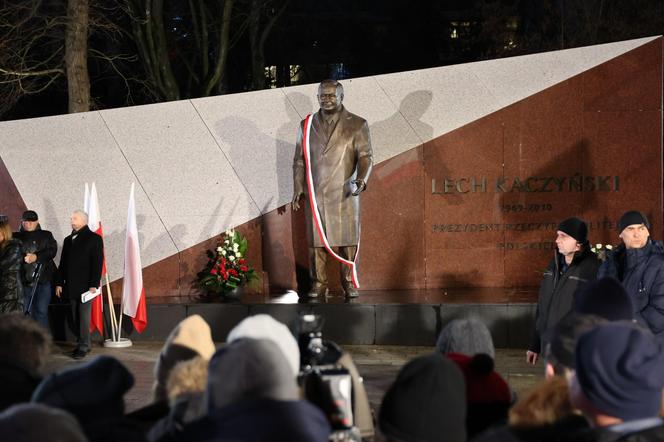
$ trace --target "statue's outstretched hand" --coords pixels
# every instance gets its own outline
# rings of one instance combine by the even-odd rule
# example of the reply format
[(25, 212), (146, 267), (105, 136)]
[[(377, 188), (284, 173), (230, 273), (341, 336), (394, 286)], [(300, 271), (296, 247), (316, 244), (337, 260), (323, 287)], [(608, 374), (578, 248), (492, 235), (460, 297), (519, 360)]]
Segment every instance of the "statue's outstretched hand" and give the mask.
[(352, 196), (357, 196), (366, 188), (366, 184), (364, 180), (360, 179), (352, 180), (352, 184), (356, 185), (356, 190), (352, 192)]
[(300, 202), (299, 204), (300, 197), (304, 194), (301, 192), (296, 192), (293, 197), (292, 204), (292, 210), (295, 211), (299, 210), (300, 206)]

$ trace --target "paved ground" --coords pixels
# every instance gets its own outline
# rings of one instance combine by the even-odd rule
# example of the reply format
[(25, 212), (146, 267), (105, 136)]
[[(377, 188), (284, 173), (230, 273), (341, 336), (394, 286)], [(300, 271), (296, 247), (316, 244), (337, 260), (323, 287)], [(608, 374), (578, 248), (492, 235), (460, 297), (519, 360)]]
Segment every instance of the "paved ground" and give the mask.
[[(401, 367), (411, 358), (432, 351), (431, 347), (376, 346), (367, 345), (365, 346), (347, 346), (343, 348), (350, 352), (364, 380), (372, 407), (377, 414), (382, 397)], [(96, 346), (90, 356), (102, 354), (112, 355), (124, 362), (136, 378), (135, 386), (127, 393), (126, 400), (128, 412), (148, 404), (151, 398), (152, 372), (155, 361), (162, 346), (163, 342), (136, 342), (133, 347), (122, 349), (109, 349)], [(530, 388), (541, 379), (543, 371), (541, 364), (535, 367), (525, 364), (525, 351), (521, 349), (498, 349), (496, 353), (496, 368), (517, 392), (521, 393)], [(70, 365), (80, 363), (71, 359), (68, 355), (74, 347), (67, 344), (57, 344), (54, 349), (48, 368), (51, 372)]]

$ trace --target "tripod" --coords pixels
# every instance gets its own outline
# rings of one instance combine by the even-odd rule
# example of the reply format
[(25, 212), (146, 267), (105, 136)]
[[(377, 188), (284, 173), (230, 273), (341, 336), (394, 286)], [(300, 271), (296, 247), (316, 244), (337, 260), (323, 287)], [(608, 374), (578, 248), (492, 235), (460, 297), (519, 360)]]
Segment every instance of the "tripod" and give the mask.
[(25, 311), (25, 316), (30, 316), (32, 306), (36, 292), (39, 283), (39, 279), (41, 275), (42, 267), (42, 263), (37, 263), (37, 264), (33, 273), (33, 279), (32, 279), (34, 283), (31, 294), (30, 299)]

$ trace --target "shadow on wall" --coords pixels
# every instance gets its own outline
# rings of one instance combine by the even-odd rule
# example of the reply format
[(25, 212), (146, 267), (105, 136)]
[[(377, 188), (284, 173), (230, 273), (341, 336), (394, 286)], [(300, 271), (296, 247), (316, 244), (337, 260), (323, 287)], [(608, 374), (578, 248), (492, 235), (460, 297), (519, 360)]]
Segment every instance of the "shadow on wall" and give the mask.
[[(197, 243), (205, 241), (209, 239), (213, 233), (216, 219), (221, 216), (221, 210), (223, 206), (224, 199), (222, 196), (219, 200), (212, 213), (198, 235)], [(238, 203), (238, 199), (234, 199), (234, 203), (233, 208), (229, 211), (227, 213), (226, 219), (224, 220), (223, 225), (229, 225), (232, 215), (235, 211), (237, 207)], [(179, 240), (176, 238), (172, 238), (176, 241)], [(213, 235), (217, 235), (216, 231)]]
[[(291, 201), (293, 190), (293, 179), (292, 168), (297, 136), (297, 131), (302, 119), (308, 114), (314, 112), (312, 99), (306, 95), (298, 92), (289, 92), (284, 99), (284, 107), (287, 114), (291, 116), (291, 120), (278, 129), (277, 136), (277, 140), (286, 140), (281, 147), (277, 149), (278, 155), (278, 167), (287, 173), (279, 175), (280, 196), (279, 201)], [(297, 115), (297, 109), (305, 109), (305, 115)], [(292, 109), (296, 112), (287, 112)]]
[[(174, 248), (177, 250), (177, 245), (173, 243), (187, 234), (187, 227), (183, 224), (178, 224), (168, 231), (161, 225), (161, 233), (157, 236), (147, 243), (144, 233), (147, 219), (146, 215), (137, 215), (137, 224), (143, 269), (144, 279), (145, 282), (146, 270), (148, 275), (151, 273), (149, 269), (154, 265), (162, 261), (170, 259), (171, 255), (170, 251)], [(122, 268), (124, 260), (124, 249), (126, 237), (126, 229), (122, 228), (109, 232), (105, 230), (105, 245), (111, 244), (115, 244), (118, 251), (121, 255), (117, 265), (121, 268), (111, 268), (109, 275), (113, 281), (111, 285), (113, 293), (114, 302), (120, 302), (123, 280), (124, 269)], [(173, 281), (172, 287), (180, 287), (181, 271), (175, 274), (167, 273), (160, 277), (162, 283), (157, 286), (169, 285), (163, 282), (169, 279)], [(164, 256), (166, 252), (168, 257), (160, 259), (153, 263), (148, 264), (146, 257)], [(159, 296), (150, 292), (150, 283), (147, 283), (146, 290), (146, 297)], [(181, 252), (177, 251), (176, 256)], [(150, 276), (146, 277), (150, 280)]]
[[(384, 146), (388, 147), (390, 142), (389, 135), (393, 132), (393, 128), (402, 126), (404, 118), (421, 141), (430, 140), (433, 135), (433, 127), (420, 120), (429, 108), (433, 98), (433, 92), (426, 90), (419, 90), (409, 94), (400, 102), (398, 111), (388, 118), (370, 125), (371, 136), (375, 147)], [(401, 190), (402, 186), (412, 186), (413, 180), (422, 180), (423, 159), (420, 155), (404, 152), (396, 158), (388, 159), (376, 166), (367, 186), (367, 193), (371, 194), (377, 187), (385, 196), (392, 195), (405, 195)], [(403, 261), (421, 262), (424, 267), (423, 256), (411, 256), (414, 249), (409, 243), (411, 234), (401, 235), (392, 246), (391, 253), (396, 259), (382, 261), (388, 264), (389, 268), (374, 269), (380, 271), (384, 280), (393, 280), (394, 276), (403, 273)], [(367, 230), (371, 229), (380, 232), (385, 221), (401, 219), (399, 204), (374, 205), (373, 209), (381, 212), (379, 216), (371, 213), (371, 219), (376, 220), (377, 225), (369, 225), (363, 224), (364, 238), (368, 237)], [(360, 260), (367, 263), (372, 262), (372, 257), (365, 252), (381, 253), (374, 245), (368, 244), (365, 248)], [(412, 225), (408, 226), (404, 223), (394, 223), (400, 229), (413, 229)], [(415, 194), (407, 196), (421, 200), (424, 196), (420, 191)], [(370, 236), (375, 237), (382, 237), (379, 233)], [(404, 287), (390, 286), (390, 288), (406, 288)], [(415, 145), (412, 150), (418, 152)], [(423, 201), (420, 209), (424, 210)]]
[[(292, 162), (295, 148), (296, 129), (300, 121), (296, 109), (311, 109), (311, 99), (300, 93), (290, 93), (284, 99), (284, 111), (291, 119), (279, 128), (274, 135), (263, 133), (254, 121), (236, 116), (223, 118), (214, 125), (215, 133), (227, 148), (226, 153), (238, 176), (242, 182), (256, 184), (252, 196), (263, 215), (261, 219), (263, 268), (268, 272), (271, 282), (279, 289), (291, 289), (295, 287), (295, 268), (292, 248), (290, 226), (290, 208), (287, 203), (292, 199)], [(209, 232), (203, 232), (202, 240), (209, 237)], [(276, 214), (268, 213), (276, 207)]]
[[(71, 230), (69, 226), (64, 226), (60, 223), (58, 215), (50, 199), (44, 199), (43, 201), (44, 213), (38, 213), (40, 220), (40, 226), (45, 230), (51, 231), (58, 245), (57, 255), (54, 259), (58, 266), (63, 242), (65, 236), (68, 235), (70, 230)], [(44, 224), (41, 220), (48, 220), (48, 224)], [(64, 236), (58, 237), (63, 234)]]
[[(227, 154), (234, 169), (243, 183), (257, 183), (257, 179), (269, 182), (277, 181), (274, 190), (263, 189), (264, 194), (252, 195), (262, 213), (270, 209), (270, 204), (276, 201), (273, 197), (265, 199), (270, 195), (276, 195), (277, 204), (289, 201), (292, 193), (291, 163), (294, 151), (294, 140), (295, 134), (289, 134), (298, 122), (291, 121), (282, 126), (274, 137), (262, 132), (254, 121), (240, 117), (235, 116), (224, 118), (214, 125), (215, 134), (229, 147)], [(293, 115), (292, 109), (287, 109), (286, 114)], [(286, 100), (286, 107), (290, 106)], [(247, 162), (248, 157), (253, 160)], [(232, 127), (232, 131), (227, 130)]]
[[(286, 274), (282, 268), (280, 278), (283, 282), (275, 280), (275, 288), (290, 288), (302, 293), (308, 292), (310, 288), (308, 246), (306, 225), (304, 219), (304, 208), (302, 203), (299, 212), (292, 212), (292, 207), (288, 203), (277, 210), (279, 216), (288, 215), (290, 219), (288, 223), (279, 223), (282, 230), (278, 231), (270, 226), (264, 230), (265, 239), (263, 247), (268, 247), (267, 253), (270, 257), (269, 261), (264, 260), (264, 264), (269, 264), (270, 269), (287, 266)], [(286, 200), (291, 202), (293, 195), (293, 162), (298, 129), (302, 119), (307, 115), (314, 112), (313, 100), (307, 95), (297, 92), (289, 92), (284, 99), (284, 105), (286, 109), (291, 108), (295, 110), (289, 123), (282, 125), (278, 131), (279, 139), (289, 140), (287, 149), (281, 151), (283, 166), (288, 173), (284, 175), (285, 183), (280, 183), (281, 187), (289, 190)], [(272, 247), (280, 242), (276, 238), (282, 238), (283, 244), (273, 251)], [(297, 109), (305, 110), (303, 115), (298, 115)]]

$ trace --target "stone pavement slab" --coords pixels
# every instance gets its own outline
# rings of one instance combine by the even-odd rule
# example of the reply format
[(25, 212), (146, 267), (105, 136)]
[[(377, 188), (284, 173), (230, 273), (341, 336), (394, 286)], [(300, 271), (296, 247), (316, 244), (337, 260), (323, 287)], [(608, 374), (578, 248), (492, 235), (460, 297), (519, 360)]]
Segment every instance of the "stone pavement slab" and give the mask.
[[(55, 347), (47, 367), (47, 372), (57, 371), (65, 367), (81, 363), (96, 355), (106, 354), (116, 357), (126, 365), (135, 377), (135, 384), (125, 397), (127, 411), (132, 411), (150, 403), (152, 395), (151, 391), (153, 380), (153, 367), (164, 342), (135, 342), (132, 347), (124, 349), (113, 349), (95, 346), (91, 354), (81, 361), (75, 361), (68, 356), (74, 345), (58, 343)], [(355, 345), (353, 346), (343, 346), (352, 356), (364, 381), (372, 408), (377, 415), (382, 398), (402, 366), (409, 360), (415, 357), (432, 351), (434, 347)], [(543, 377), (543, 368), (541, 363), (534, 367), (525, 363), (525, 349), (496, 349), (496, 369), (508, 382), (517, 393), (521, 394), (534, 386)]]

